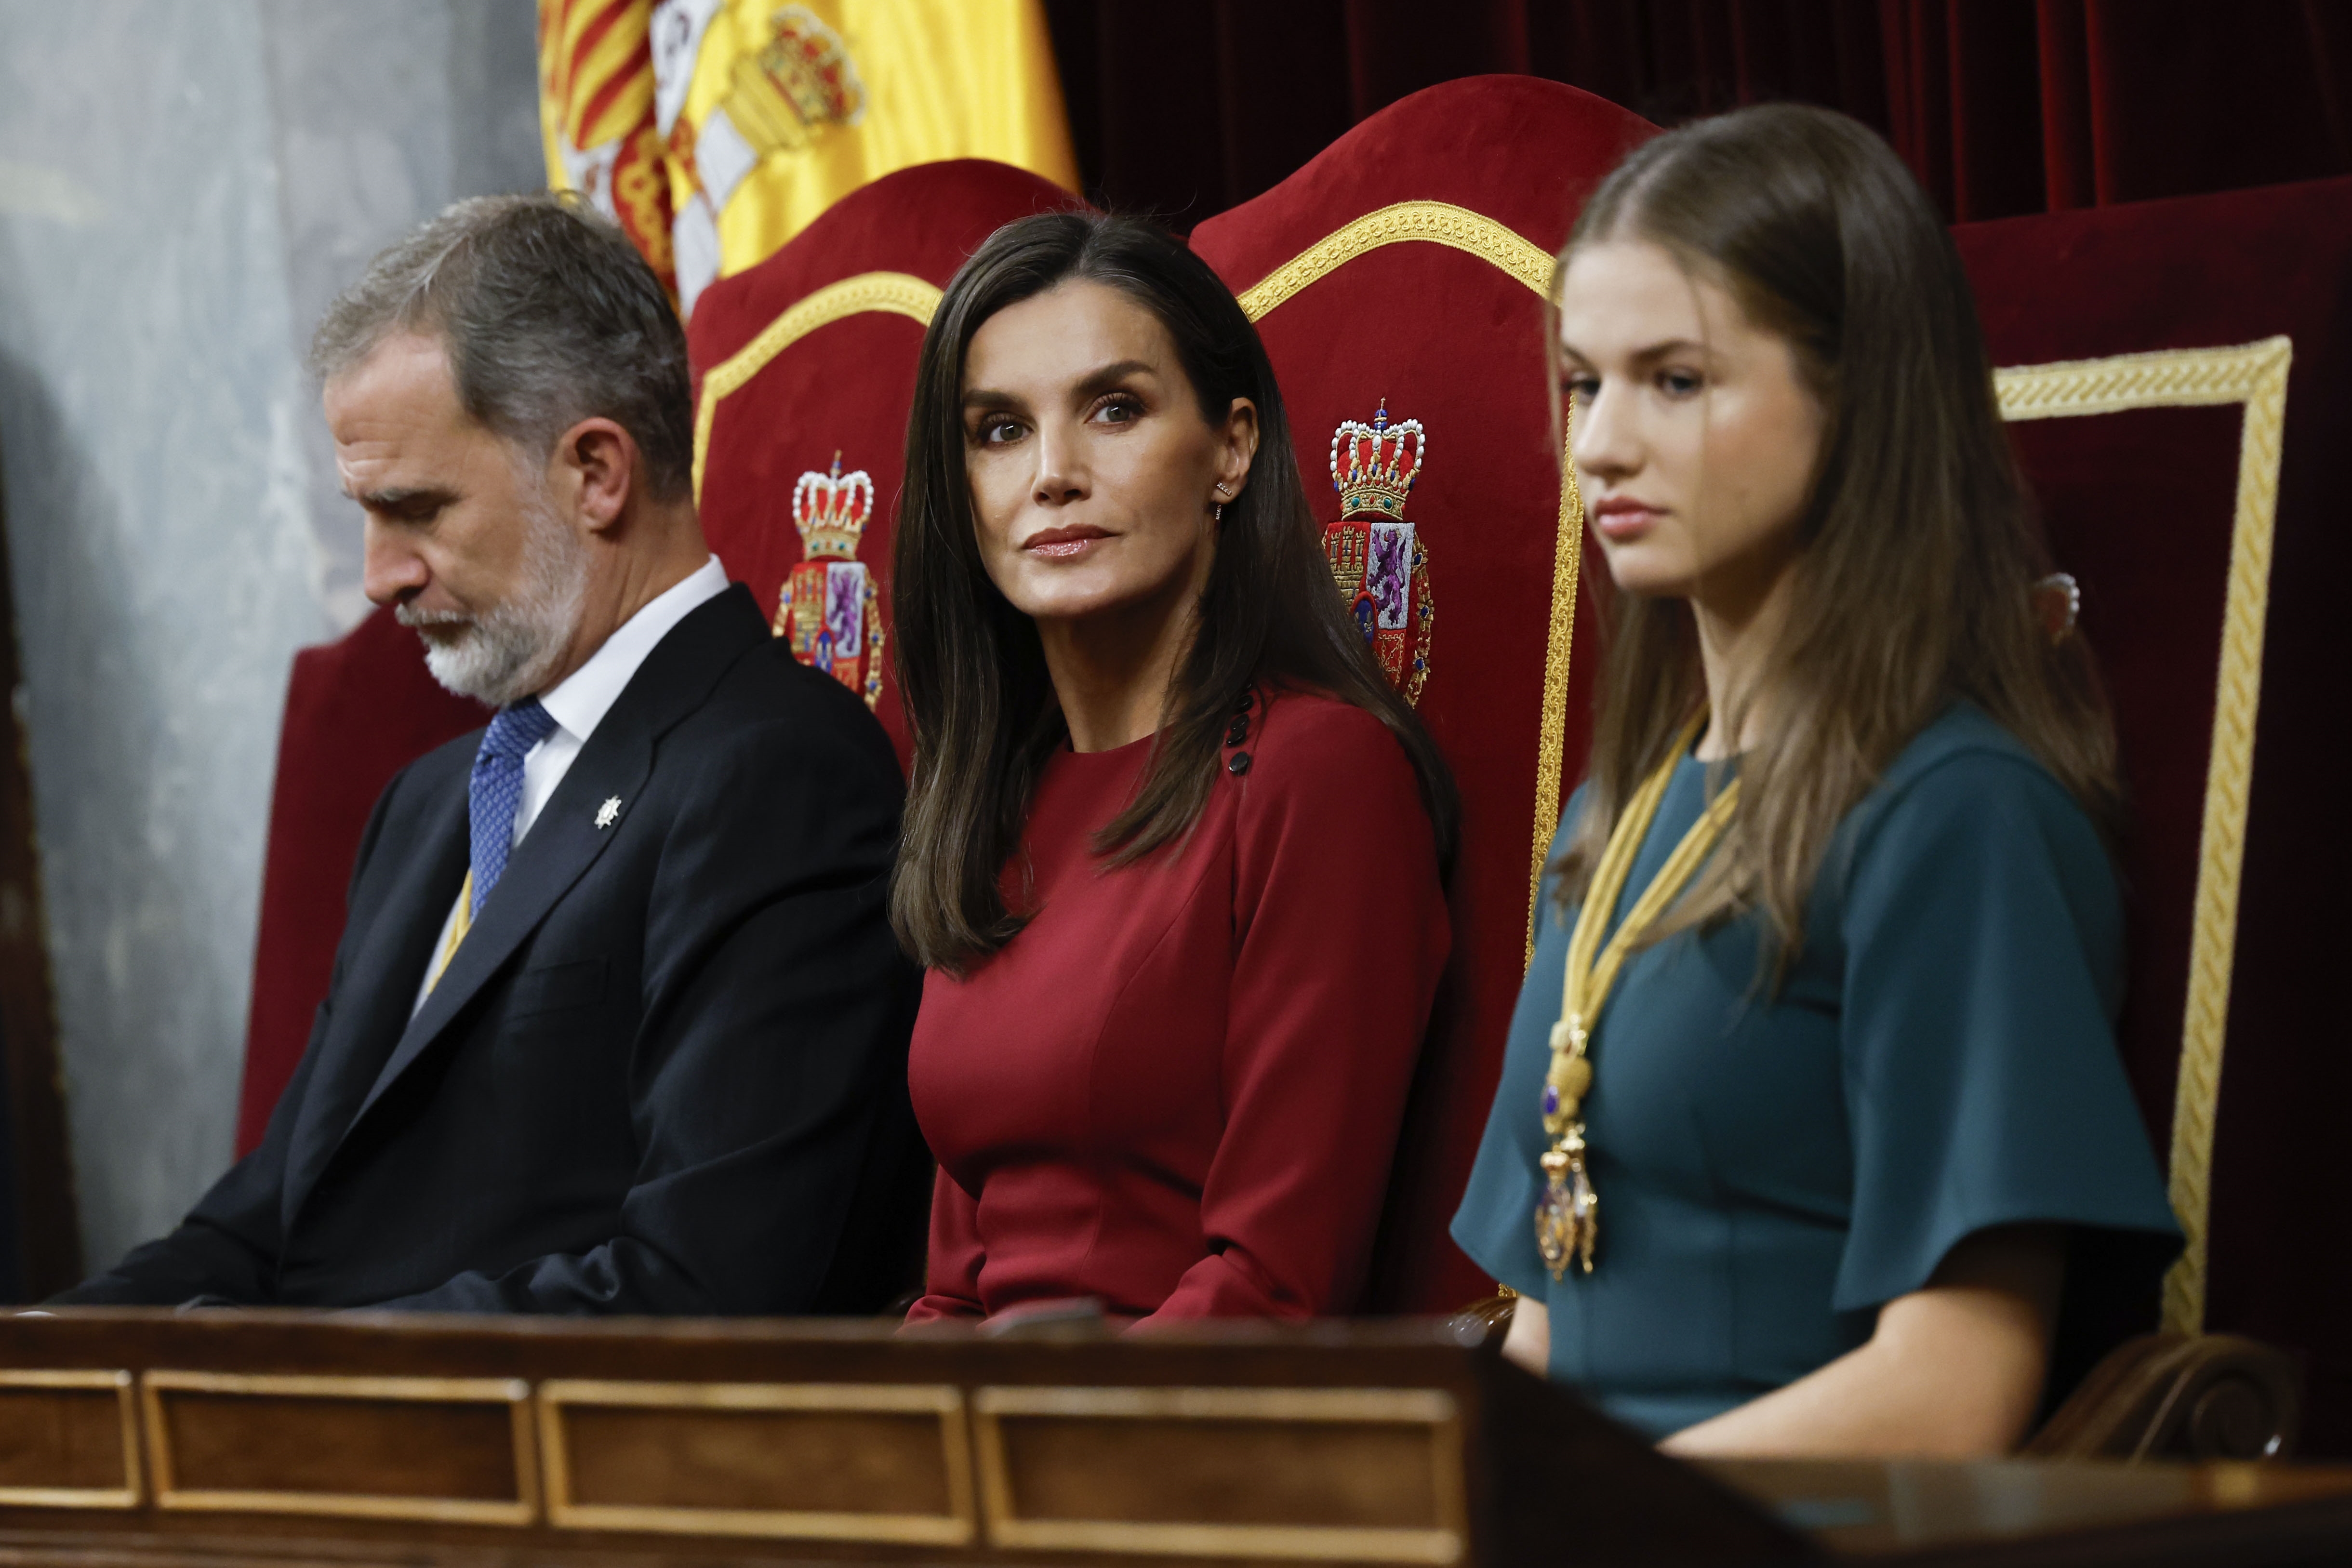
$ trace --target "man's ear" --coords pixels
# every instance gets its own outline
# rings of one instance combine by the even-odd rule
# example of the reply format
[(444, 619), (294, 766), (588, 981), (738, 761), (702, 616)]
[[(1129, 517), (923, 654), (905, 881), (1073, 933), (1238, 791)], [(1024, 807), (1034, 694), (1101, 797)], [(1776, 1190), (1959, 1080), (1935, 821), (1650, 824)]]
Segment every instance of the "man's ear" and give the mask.
[(573, 426), (558, 439), (552, 459), (554, 476), (576, 495), (580, 517), (592, 532), (606, 532), (617, 523), (629, 500), (641, 462), (637, 445), (625, 428), (608, 417), (593, 416)]

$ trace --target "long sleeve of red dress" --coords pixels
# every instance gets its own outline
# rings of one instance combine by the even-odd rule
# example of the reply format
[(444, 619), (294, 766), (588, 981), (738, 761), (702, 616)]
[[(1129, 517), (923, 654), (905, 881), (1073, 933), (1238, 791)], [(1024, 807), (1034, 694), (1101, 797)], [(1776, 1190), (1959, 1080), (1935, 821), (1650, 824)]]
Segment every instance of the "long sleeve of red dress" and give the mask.
[(1127, 802), (1148, 761), (1150, 742), (1109, 752), (1056, 757), (1040, 782), (1025, 846), (1036, 918), (1013, 942), (964, 979), (930, 976), (909, 1065), (917, 1111), (941, 1166), (933, 1215), (928, 1292), (908, 1320), (995, 1313), (1030, 1301), (1096, 1296), (1111, 1313), (1151, 1322), (1210, 1316), (1299, 1318), (1349, 1312), (1360, 1299), (1402, 1112), (1451, 937), (1429, 822), (1404, 752), (1376, 718), (1334, 700), (1287, 692), (1255, 711), (1193, 833), (1131, 867), (1107, 869), (1087, 841)]

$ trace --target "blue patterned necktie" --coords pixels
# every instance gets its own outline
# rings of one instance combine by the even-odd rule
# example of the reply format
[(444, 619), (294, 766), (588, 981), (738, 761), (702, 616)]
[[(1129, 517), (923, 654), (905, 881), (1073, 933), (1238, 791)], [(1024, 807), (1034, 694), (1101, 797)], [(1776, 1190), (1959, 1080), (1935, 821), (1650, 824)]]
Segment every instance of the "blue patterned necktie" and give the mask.
[(471, 891), (468, 922), (476, 917), (506, 868), (513, 844), (515, 820), (523, 793), (525, 755), (556, 728), (556, 722), (535, 697), (498, 711), (488, 727), (474, 762), (469, 783)]

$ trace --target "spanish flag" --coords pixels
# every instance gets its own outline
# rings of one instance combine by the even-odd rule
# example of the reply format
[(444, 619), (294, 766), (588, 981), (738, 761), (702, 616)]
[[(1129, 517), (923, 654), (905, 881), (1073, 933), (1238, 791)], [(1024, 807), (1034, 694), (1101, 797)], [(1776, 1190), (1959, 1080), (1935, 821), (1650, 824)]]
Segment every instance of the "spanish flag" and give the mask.
[(1061, 93), (1040, 0), (540, 0), (541, 115), (552, 185), (580, 191), (624, 226), (688, 310), (703, 286), (767, 257), (836, 199), (871, 179), (912, 164), (961, 157), (986, 157), (1026, 168), (1075, 190), (1077, 180)]
[(619, 224), (675, 295), (670, 175), (656, 118), (650, 23), (673, 6), (650, 0), (539, 0), (538, 30), (541, 121), (551, 189), (581, 192), (593, 206)]

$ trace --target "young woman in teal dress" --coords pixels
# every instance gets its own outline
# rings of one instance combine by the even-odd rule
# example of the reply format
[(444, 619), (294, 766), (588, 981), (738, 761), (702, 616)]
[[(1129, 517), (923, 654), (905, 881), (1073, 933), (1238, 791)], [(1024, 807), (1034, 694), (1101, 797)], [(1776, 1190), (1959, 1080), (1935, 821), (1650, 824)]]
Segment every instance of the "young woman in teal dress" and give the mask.
[(1828, 111), (1776, 105), (1690, 124), (1637, 149), (1591, 198), (1555, 271), (1554, 349), (1581, 495), (1617, 593), (1589, 776), (1565, 814), (1497, 1096), (1454, 1236), (1519, 1298), (1504, 1353), (1584, 1390), (1609, 1412), (1682, 1453), (1997, 1454), (2022, 1438), (2041, 1405), (2071, 1242), (2096, 1237), (2153, 1283), (2178, 1240), (2151, 1147), (2115, 1051), (2124, 924), (2107, 841), (2119, 800), (2111, 724), (2081, 637), (2053, 635), (2033, 592), (2049, 565), (2006, 444), (1965, 276), (1940, 221), (1894, 153), (1867, 130)]

